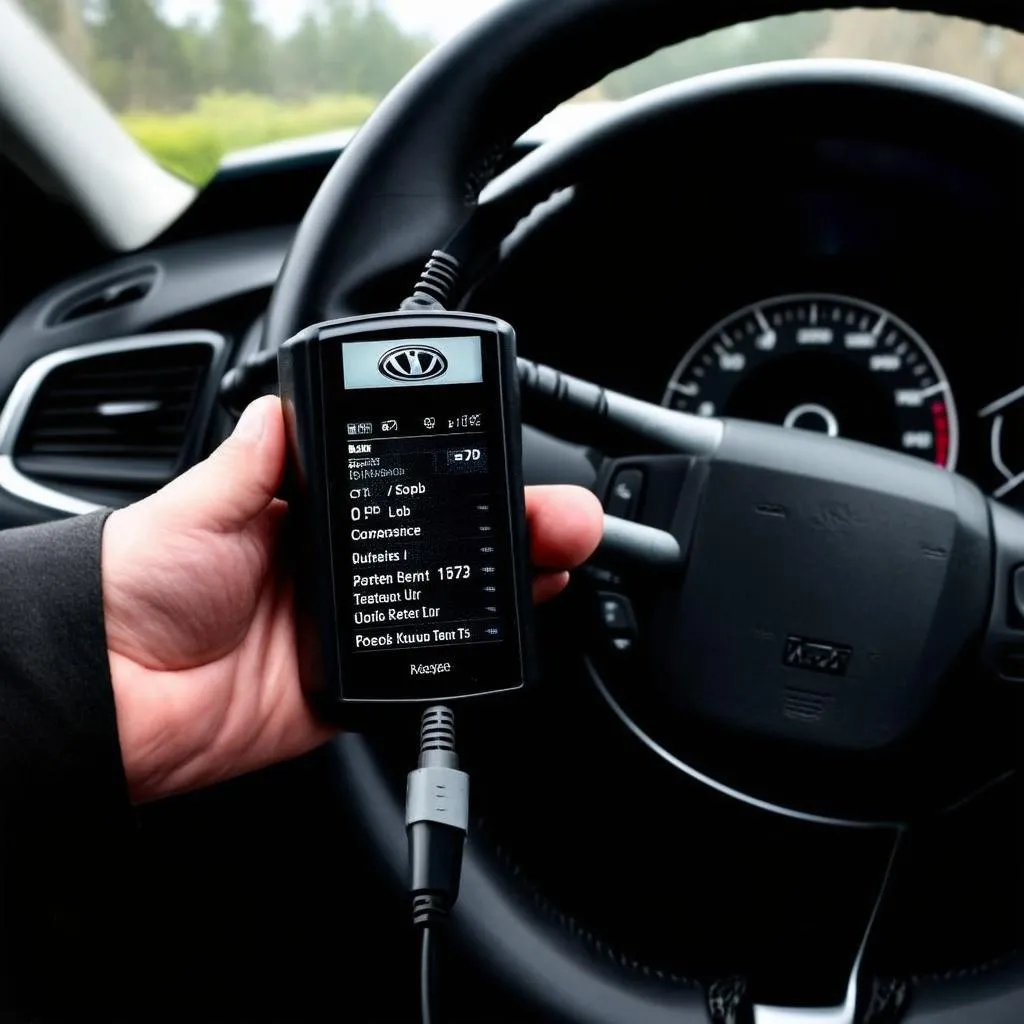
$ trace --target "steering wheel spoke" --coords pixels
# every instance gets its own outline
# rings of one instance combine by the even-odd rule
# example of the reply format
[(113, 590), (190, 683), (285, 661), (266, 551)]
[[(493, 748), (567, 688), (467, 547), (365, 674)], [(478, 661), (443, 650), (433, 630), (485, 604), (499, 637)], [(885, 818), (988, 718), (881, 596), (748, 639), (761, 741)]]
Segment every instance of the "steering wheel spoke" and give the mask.
[[(778, 894), (777, 901), (789, 917), (787, 932), (804, 938), (805, 948), (788, 944), (785, 949), (766, 950), (760, 962), (773, 964), (769, 973), (760, 968), (748, 982), (749, 1007), (755, 1024), (855, 1024), (869, 967), (872, 933), (886, 897), (903, 836), (902, 831), (888, 831), (872, 836), (871, 844), (862, 843), (854, 877), (850, 877), (850, 858), (847, 850), (834, 869), (820, 863), (803, 863), (806, 877), (825, 881), (813, 900), (807, 900), (808, 886), (798, 884)], [(846, 890), (844, 922), (849, 922), (846, 936), (836, 939), (835, 892), (836, 887)], [(793, 917), (806, 921), (806, 926), (793, 926)], [(800, 860), (791, 874), (799, 878)], [(812, 998), (808, 988), (813, 988), (819, 998)], [(820, 945), (824, 940), (829, 948), (825, 952)], [(845, 938), (845, 957), (841, 950)]]

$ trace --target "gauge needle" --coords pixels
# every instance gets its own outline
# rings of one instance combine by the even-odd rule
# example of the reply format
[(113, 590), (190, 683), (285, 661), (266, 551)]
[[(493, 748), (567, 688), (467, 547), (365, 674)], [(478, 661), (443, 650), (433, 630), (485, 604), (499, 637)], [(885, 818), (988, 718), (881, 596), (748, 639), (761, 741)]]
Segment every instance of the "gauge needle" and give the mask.
[(919, 393), (921, 399), (925, 400), (940, 393), (948, 390), (948, 383), (943, 381), (936, 384), (926, 389), (922, 389)]
[(1005, 421), (1003, 415), (998, 415), (994, 418), (991, 439), (991, 458), (996, 468), (1007, 481), (992, 493), (997, 500), (1003, 498), (1021, 484), (1024, 480), (1024, 473), (1013, 475), (1002, 458), (1001, 449), (1002, 430)]
[(1024, 473), (1020, 473), (1008, 481), (993, 492), (993, 497), (1000, 499), (1004, 497), (1012, 491), (1024, 481)]
[(978, 415), (981, 418), (991, 415), (1012, 404), (1018, 399), (1024, 395), (1024, 386), (1021, 386), (1008, 394), (996, 400), (981, 410)]
[(1014, 480), (1014, 475), (1006, 465), (1001, 454), (1002, 431), (1005, 420), (1002, 415), (997, 415), (993, 422), (991, 437), (991, 458), (998, 471), (1004, 476), (1005, 480), (1010, 481)]

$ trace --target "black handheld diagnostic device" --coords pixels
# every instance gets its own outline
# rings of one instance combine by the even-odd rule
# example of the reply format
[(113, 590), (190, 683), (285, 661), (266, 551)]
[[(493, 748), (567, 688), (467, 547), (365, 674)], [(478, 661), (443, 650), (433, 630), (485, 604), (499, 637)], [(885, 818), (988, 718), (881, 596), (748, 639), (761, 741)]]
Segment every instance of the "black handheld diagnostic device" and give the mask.
[(279, 354), (280, 383), (290, 450), (290, 516), (298, 565), (297, 600), (303, 680), (316, 705), (335, 713), (393, 703), (448, 701), (521, 689), (530, 676), (528, 567), (514, 330), (501, 320), (460, 313), (417, 311), (338, 320), (309, 327), (283, 345)]

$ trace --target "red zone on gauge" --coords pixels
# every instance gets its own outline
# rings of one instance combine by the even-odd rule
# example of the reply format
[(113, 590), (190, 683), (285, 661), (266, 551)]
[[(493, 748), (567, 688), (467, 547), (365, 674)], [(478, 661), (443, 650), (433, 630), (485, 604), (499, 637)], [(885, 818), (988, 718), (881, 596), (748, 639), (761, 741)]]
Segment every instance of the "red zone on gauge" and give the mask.
[(950, 436), (949, 419), (945, 403), (940, 400), (934, 400), (931, 406), (935, 440), (935, 463), (944, 468), (948, 468), (950, 449)]

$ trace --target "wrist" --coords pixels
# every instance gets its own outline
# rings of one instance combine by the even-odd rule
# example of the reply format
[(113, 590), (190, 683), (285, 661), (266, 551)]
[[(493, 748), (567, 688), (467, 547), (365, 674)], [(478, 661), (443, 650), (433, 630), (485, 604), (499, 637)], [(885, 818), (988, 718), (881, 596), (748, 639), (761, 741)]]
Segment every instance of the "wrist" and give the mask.
[[(333, 738), (337, 730), (318, 721), (297, 688), (288, 684), (295, 670), (280, 667), (270, 650), (260, 678), (255, 665), (248, 667), (246, 658), (240, 658), (227, 691), (241, 696), (224, 700), (223, 689), (189, 673), (151, 670), (113, 651), (108, 651), (122, 760), (132, 802), (140, 804), (205, 787), (305, 754)], [(208, 667), (210, 672), (223, 676), (224, 665)]]
[(162, 680), (152, 678), (164, 673), (153, 673), (114, 651), (108, 650), (122, 762), (132, 803), (144, 803), (203, 785), (203, 750), (211, 747), (214, 738), (208, 732), (209, 722), (187, 721), (187, 710)]

